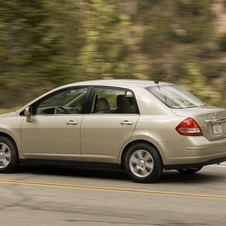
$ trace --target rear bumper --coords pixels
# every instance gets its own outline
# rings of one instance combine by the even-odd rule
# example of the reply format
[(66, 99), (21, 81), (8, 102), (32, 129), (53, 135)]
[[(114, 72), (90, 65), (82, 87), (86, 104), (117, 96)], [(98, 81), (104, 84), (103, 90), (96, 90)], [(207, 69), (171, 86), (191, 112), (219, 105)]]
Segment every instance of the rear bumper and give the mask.
[(192, 168), (197, 168), (202, 167), (207, 165), (218, 164), (219, 164), (226, 161), (226, 157), (222, 157), (224, 158), (212, 159), (205, 162), (196, 163), (188, 164), (182, 164), (168, 165), (164, 165), (164, 169), (166, 170), (175, 169)]
[(179, 142), (165, 143), (161, 143), (161, 147), (163, 148), (163, 164), (165, 169), (175, 169), (189, 167), (199, 167), (212, 164), (219, 163), (226, 161), (226, 139), (217, 140), (213, 141), (208, 141), (205, 137), (199, 136), (201, 137), (185, 137)]

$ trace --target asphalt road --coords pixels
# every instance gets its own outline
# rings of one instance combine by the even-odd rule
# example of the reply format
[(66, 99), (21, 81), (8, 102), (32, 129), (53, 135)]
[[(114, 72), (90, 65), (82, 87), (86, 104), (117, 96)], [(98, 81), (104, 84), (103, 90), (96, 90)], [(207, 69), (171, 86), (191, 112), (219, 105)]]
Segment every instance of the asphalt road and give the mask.
[(140, 184), (131, 182), (123, 171), (109, 170), (86, 169), (36, 166), (34, 167), (21, 167), (17, 173), (13, 174), (0, 174), (0, 225), (33, 226), (39, 225), (40, 226), (45, 225), (62, 226), (66, 225), (103, 226), (113, 225), (120, 226), (137, 225), (170, 226), (182, 226), (226, 225), (226, 163), (221, 166), (216, 165), (205, 167), (198, 173), (194, 175), (182, 175), (174, 171), (165, 171), (159, 181), (154, 184)]

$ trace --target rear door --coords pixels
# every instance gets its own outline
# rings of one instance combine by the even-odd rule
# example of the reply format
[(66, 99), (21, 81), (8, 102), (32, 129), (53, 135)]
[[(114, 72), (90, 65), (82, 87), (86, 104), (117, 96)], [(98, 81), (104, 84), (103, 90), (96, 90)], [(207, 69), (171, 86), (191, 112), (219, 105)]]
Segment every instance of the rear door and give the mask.
[[(94, 89), (91, 113), (84, 115), (82, 122), (81, 131), (81, 147), (82, 157), (83, 161), (117, 163), (119, 158), (120, 151), (124, 144), (130, 139), (134, 132), (139, 115), (134, 96), (132, 92), (128, 90), (114, 88), (102, 87), (97, 87)], [(121, 105), (126, 105), (124, 107)]]

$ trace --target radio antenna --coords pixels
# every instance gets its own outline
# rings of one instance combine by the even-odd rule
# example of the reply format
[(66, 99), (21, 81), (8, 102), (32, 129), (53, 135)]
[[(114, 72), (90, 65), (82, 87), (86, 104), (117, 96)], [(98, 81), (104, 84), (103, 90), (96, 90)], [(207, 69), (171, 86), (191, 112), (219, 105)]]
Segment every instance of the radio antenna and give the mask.
[(159, 80), (160, 81), (168, 76), (166, 75), (162, 77), (157, 80), (154, 81), (155, 84), (159, 84)]

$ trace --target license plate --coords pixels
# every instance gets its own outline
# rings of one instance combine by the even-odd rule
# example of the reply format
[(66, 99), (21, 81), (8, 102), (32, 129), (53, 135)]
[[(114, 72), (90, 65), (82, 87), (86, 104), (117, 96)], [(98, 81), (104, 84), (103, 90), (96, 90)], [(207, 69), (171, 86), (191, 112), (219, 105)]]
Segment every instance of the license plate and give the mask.
[(221, 134), (223, 132), (222, 129), (222, 128), (221, 124), (214, 124), (213, 127), (213, 133), (216, 134)]

